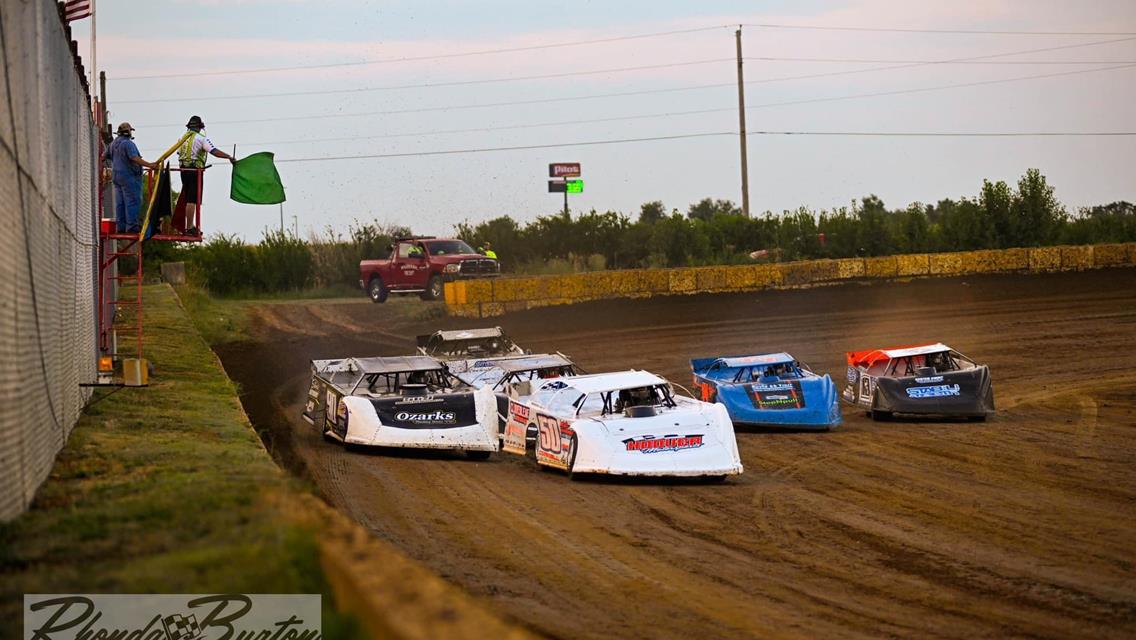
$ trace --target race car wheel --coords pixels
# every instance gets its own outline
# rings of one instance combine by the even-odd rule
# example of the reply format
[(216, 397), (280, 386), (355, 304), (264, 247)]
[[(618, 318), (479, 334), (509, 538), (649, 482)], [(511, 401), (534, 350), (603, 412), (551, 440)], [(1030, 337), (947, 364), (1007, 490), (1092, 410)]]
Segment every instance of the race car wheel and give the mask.
[(573, 435), (570, 441), (567, 471), (568, 477), (571, 481), (577, 479), (574, 469), (577, 452), (577, 437)]
[(368, 284), (368, 294), (374, 303), (382, 303), (386, 301), (389, 293), (382, 280), (377, 276), (371, 278)]
[(465, 453), (468, 459), (473, 460), (487, 460), (490, 456), (490, 451), (466, 451)]
[(888, 421), (893, 417), (893, 413), (889, 411), (876, 410), (872, 410), (871, 415), (874, 420), (879, 421)]
[(526, 438), (525, 440), (526, 456), (530, 456), (533, 460), (537, 460), (537, 450), (539, 434), (537, 426), (534, 424), (530, 424), (526, 429)]
[(426, 289), (421, 295), (421, 299), (428, 301), (435, 301), (441, 299), (444, 293), (444, 286), (442, 278), (438, 275), (434, 275), (429, 279)]

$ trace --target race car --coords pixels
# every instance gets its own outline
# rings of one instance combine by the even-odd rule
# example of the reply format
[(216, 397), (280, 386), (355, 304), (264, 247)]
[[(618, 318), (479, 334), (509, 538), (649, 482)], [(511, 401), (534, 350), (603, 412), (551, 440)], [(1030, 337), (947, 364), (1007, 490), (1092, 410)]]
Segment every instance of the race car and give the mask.
[(503, 332), (501, 327), (447, 331), (438, 331), (432, 334), (417, 336), (417, 349), (420, 354), (435, 357), (445, 361), (451, 361), (512, 355), (520, 355), (527, 353)]
[(704, 402), (717, 402), (724, 405), (735, 424), (829, 430), (839, 425), (842, 420), (836, 386), (828, 375), (817, 375), (787, 353), (703, 358), (690, 360), (695, 392)]
[(989, 369), (941, 343), (853, 352), (847, 354), (847, 386), (842, 393), (844, 401), (866, 408), (875, 419), (887, 418), (896, 413), (962, 417), (983, 421), (994, 412), (994, 398)]
[(320, 429), (325, 437), (352, 446), (369, 446), (463, 450), (470, 458), (483, 459), (499, 448), (497, 407), (493, 392), (488, 388), (476, 390), (450, 375), (440, 361), (426, 356), (351, 358), (312, 361), (312, 376), (303, 418)]
[(731, 421), (724, 406), (673, 395), (669, 382), (647, 371), (631, 370), (537, 381), (512, 386), (503, 450), (520, 455), (528, 455), (527, 434), (534, 430), (537, 436), (532, 448), (537, 464), (567, 471), (571, 477), (583, 473), (641, 476), (706, 476), (717, 480), (743, 471)]

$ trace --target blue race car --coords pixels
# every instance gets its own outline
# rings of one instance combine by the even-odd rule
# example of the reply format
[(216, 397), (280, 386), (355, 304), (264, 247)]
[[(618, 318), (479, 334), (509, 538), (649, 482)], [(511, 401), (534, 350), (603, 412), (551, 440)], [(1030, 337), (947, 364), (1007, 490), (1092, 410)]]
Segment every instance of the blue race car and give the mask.
[(696, 395), (703, 401), (721, 403), (726, 407), (732, 420), (737, 424), (807, 429), (829, 430), (839, 425), (842, 419), (836, 386), (827, 374), (819, 376), (798, 362), (788, 353), (692, 359), (691, 366)]

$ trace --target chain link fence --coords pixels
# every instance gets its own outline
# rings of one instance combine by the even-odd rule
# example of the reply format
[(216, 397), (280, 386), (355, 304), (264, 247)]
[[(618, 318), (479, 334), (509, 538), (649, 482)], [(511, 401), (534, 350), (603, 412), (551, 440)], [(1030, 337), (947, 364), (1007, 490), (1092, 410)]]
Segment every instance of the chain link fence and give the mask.
[(96, 346), (97, 136), (86, 87), (56, 4), (48, 0), (0, 0), (0, 319), (0, 519), (9, 520), (28, 508), (37, 488), (45, 480), (90, 394), (79, 385), (96, 377)]

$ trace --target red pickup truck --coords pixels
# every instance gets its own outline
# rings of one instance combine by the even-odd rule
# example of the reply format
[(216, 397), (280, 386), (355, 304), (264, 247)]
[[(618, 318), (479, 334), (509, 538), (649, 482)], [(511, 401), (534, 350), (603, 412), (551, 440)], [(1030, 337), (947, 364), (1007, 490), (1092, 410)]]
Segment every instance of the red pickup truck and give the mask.
[(467, 243), (458, 239), (443, 239), (432, 237), (398, 238), (390, 248), (390, 255), (388, 259), (365, 260), (360, 262), (360, 286), (375, 303), (384, 303), (389, 294), (419, 293), (424, 300), (437, 300), (442, 297), (444, 282), (461, 279), (493, 277), (499, 275), (500, 269), (498, 261), (475, 252)]

